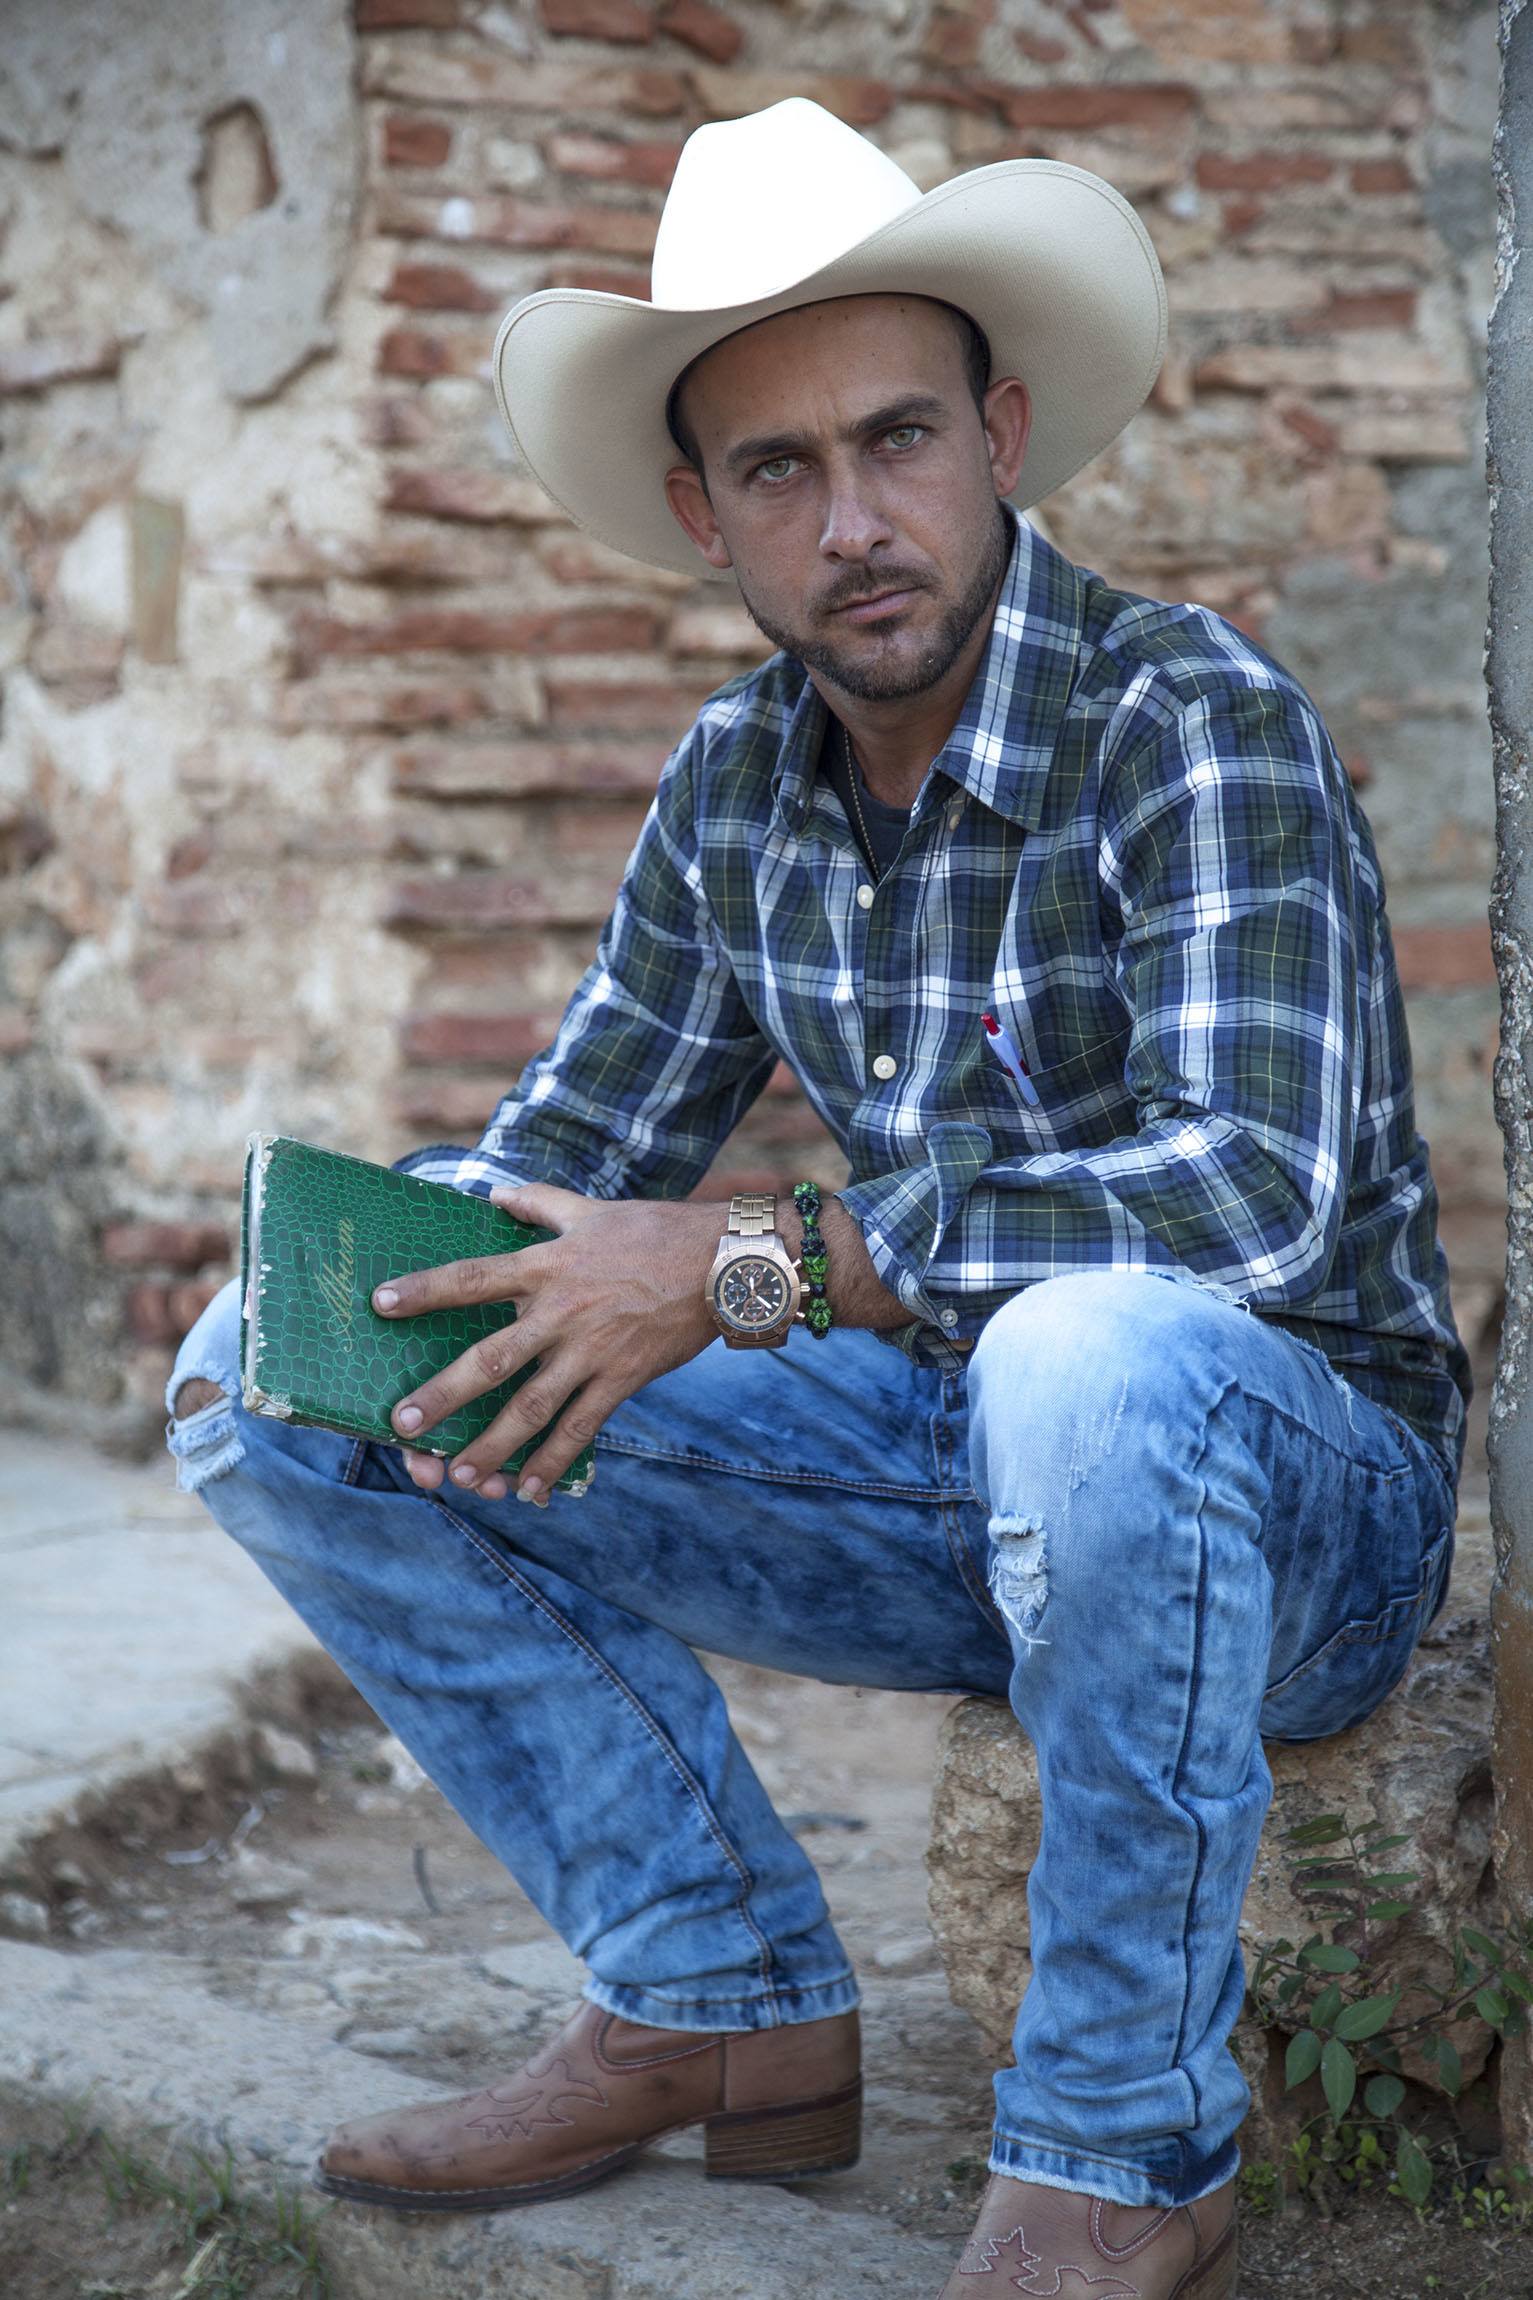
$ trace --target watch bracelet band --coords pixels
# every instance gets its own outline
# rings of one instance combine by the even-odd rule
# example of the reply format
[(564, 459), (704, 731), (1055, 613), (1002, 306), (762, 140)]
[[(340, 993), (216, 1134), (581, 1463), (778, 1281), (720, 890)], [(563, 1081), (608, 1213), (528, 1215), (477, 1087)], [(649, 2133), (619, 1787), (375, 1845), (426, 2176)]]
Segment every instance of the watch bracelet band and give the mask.
[(776, 1193), (738, 1193), (731, 1198), (727, 1222), (727, 1234), (747, 1238), (760, 1238), (776, 1232)]

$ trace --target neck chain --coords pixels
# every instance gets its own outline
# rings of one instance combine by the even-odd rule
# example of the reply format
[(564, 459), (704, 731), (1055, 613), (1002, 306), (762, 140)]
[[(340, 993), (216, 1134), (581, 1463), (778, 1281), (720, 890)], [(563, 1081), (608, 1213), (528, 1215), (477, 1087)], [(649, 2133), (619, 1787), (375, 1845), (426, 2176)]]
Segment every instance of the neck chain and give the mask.
[(843, 723), (841, 728), (843, 747), (850, 792), (858, 830), (865, 855), (875, 886), (882, 875), (861, 803), (858, 787), (858, 772), (848, 731)]

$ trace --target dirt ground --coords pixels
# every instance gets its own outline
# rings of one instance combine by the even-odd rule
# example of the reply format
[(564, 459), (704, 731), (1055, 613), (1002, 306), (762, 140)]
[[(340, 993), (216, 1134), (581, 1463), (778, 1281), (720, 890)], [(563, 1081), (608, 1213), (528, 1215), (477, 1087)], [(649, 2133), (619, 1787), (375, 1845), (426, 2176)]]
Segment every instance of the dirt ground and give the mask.
[[(56, 1919), (82, 1958), (110, 1944), (185, 1960), (214, 1991), (340, 2040), (378, 2064), (377, 2095), (357, 2100), (358, 2114), (389, 2100), (390, 2064), (458, 2090), (514, 2065), (555, 2024), (573, 1993), (574, 1968), (532, 1907), (355, 1699), (326, 1686), (295, 1710), (290, 1696), (254, 1775), (213, 1783), (187, 1778), (184, 1797), (121, 1808), (112, 1825), (60, 1841), (51, 1856)], [(948, 2001), (926, 1924), (923, 1855), (934, 1750), (945, 1701), (820, 1687), (720, 1663), (733, 1714), (769, 1791), (818, 1864), (835, 1919), (864, 1980), (869, 2086), (866, 2153), (858, 2170), (801, 2189), (828, 2213), (875, 2210), (912, 2231), (962, 2244), (983, 2179), (990, 2078), (974, 2028)], [(0, 2295), (24, 2300), (321, 2300), (310, 2239), (325, 2210), (312, 2198), (304, 2224), (217, 2195), (216, 2167), (157, 2183), (152, 2168), (126, 2172), (92, 2139), (88, 2103), (67, 2128), (12, 2101), (0, 2108)], [(1297, 2199), (1246, 2214), (1241, 2294), (1253, 2300), (1533, 2300), (1533, 2235), (1505, 2228), (1464, 2229), (1450, 2212), (1424, 2218), (1379, 2195), (1352, 2199), (1330, 2220)], [(663, 2146), (683, 2158), (700, 2152), (687, 2135)]]

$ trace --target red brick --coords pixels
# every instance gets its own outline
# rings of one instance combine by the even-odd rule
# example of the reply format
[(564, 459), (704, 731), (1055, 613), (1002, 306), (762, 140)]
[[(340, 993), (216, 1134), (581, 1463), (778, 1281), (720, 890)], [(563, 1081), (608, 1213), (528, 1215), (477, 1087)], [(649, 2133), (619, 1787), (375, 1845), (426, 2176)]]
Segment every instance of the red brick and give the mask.
[(1267, 153), (1242, 157), (1205, 153), (1195, 163), (1198, 184), (1209, 190), (1253, 193), (1274, 191), (1301, 184), (1329, 182), (1334, 173), (1334, 162), (1321, 153)]
[(362, 417), (367, 444), (382, 448), (413, 447), (430, 443), (436, 437), (436, 425), (425, 402), (414, 394), (379, 396), (362, 402)]
[(638, 0), (540, 0), (539, 13), (545, 28), (556, 37), (580, 37), (626, 44), (645, 44), (655, 37), (652, 11)]
[(597, 924), (610, 906), (610, 890), (598, 891), (576, 879), (573, 873), (519, 877), (491, 871), (464, 871), (452, 876), (438, 875), (400, 881), (392, 891), (385, 913), (385, 923), (396, 928), (435, 928), (453, 931), (484, 932), (535, 925)]
[(472, 375), (482, 372), (488, 361), (490, 338), (488, 334), (446, 336), (413, 329), (397, 328), (386, 331), (379, 343), (377, 365), (378, 373), (426, 380), (445, 375)]
[(202, 1221), (134, 1221), (109, 1224), (101, 1234), (101, 1250), (106, 1260), (120, 1267), (147, 1269), (163, 1267), (196, 1271), (207, 1262), (226, 1259), (229, 1249), (228, 1233), (221, 1224)]
[(1402, 988), (1408, 991), (1445, 992), (1491, 985), (1496, 979), (1488, 919), (1481, 918), (1464, 924), (1401, 926), (1394, 930), (1394, 945)]
[(567, 133), (553, 135), (544, 149), (551, 167), (561, 172), (602, 180), (623, 181), (664, 189), (671, 180), (682, 147), (678, 141), (627, 141), (614, 137)]
[(674, 680), (591, 681), (562, 678), (555, 674), (546, 681), (551, 723), (556, 730), (631, 733), (669, 733), (674, 741), (686, 730), (713, 688), (709, 685), (686, 685)]
[(559, 1015), (490, 1015), (449, 1013), (415, 1013), (405, 1017), (401, 1032), (402, 1050), (407, 1060), (428, 1065), (490, 1065), (500, 1069), (517, 1069), (549, 1043), (558, 1029)]
[(398, 263), (384, 292), (387, 301), (420, 309), (458, 311), (477, 313), (500, 309), (506, 298), (492, 292), (462, 267), (439, 263)]
[(272, 723), (286, 730), (327, 727), (357, 730), (373, 728), (400, 730), (436, 725), (458, 725), (497, 716), (489, 687), (482, 684), (444, 679), (383, 682), (373, 677), (358, 681), (309, 679), (281, 690), (272, 701)]
[(652, 792), (670, 747), (663, 739), (649, 742), (570, 742), (460, 743), (426, 749), (414, 747), (396, 753), (393, 763), (394, 788), (403, 795), (449, 798), (585, 797)]
[(19, 1007), (7, 1006), (0, 1009), (0, 1055), (14, 1055), (26, 1051), (33, 1042), (33, 1026), (28, 1016)]
[(470, 609), (414, 608), (361, 625), (321, 615), (299, 616), (294, 625), (295, 648), (300, 661), (327, 656), (361, 656), (432, 651), (475, 653), (602, 653), (641, 650), (655, 644), (661, 626), (655, 612), (645, 607), (596, 606), (503, 614)]
[(480, 1136), (499, 1097), (498, 1089), (481, 1078), (453, 1079), (428, 1074), (425, 1078), (404, 1078), (393, 1091), (389, 1101), (398, 1121), (414, 1130), (425, 1129), (436, 1139), (453, 1138), (471, 1142)]
[(754, 71), (736, 67), (720, 68), (704, 62), (694, 67), (691, 76), (696, 95), (707, 116), (714, 119), (741, 118), (789, 97), (805, 97), (817, 102), (845, 123), (861, 128), (878, 125), (907, 93), (885, 80), (835, 73), (810, 76), (788, 70)]
[(205, 869), (212, 858), (214, 843), (211, 831), (203, 828), (180, 839), (173, 844), (167, 857), (165, 868), (166, 878), (177, 879), (193, 875)]
[(572, 287), (632, 297), (642, 301), (648, 301), (649, 275), (645, 272), (626, 267), (595, 265), (581, 262), (559, 261), (548, 266), (540, 281), (542, 287)]
[(177, 1343), (190, 1331), (209, 1304), (221, 1289), (224, 1279), (220, 1277), (184, 1281), (168, 1290), (167, 1313), (172, 1330), (171, 1339)]
[(1266, 212), (1264, 204), (1250, 196), (1238, 196), (1223, 203), (1221, 218), (1222, 230), (1227, 237), (1236, 238), (1241, 237), (1261, 221)]
[(455, 29), (461, 22), (460, 0), (354, 0), (354, 19), (358, 32), (394, 29)]
[(1045, 68), (1050, 68), (1064, 61), (1070, 54), (1069, 44), (1049, 36), (1038, 34), (1019, 28), (1013, 35), (1015, 45), (1020, 53), (1031, 61)]
[(1004, 90), (998, 103), (1003, 117), (1014, 127), (1086, 130), (1128, 124), (1167, 126), (1182, 124), (1196, 110), (1196, 91), (1184, 84), (1101, 84), (1092, 86), (1034, 87)]
[(172, 1320), (169, 1303), (171, 1290), (161, 1282), (139, 1281), (129, 1289), (125, 1301), (125, 1310), (130, 1334), (135, 1341), (146, 1344), (169, 1345), (181, 1339)]
[(445, 520), (484, 524), (534, 525), (560, 521), (563, 515), (535, 483), (515, 475), (490, 469), (427, 468), (397, 469), (390, 476), (386, 507), (391, 511), (414, 513)]
[(198, 937), (231, 937), (245, 930), (257, 891), (249, 880), (240, 887), (223, 875), (183, 880), (153, 888), (144, 897), (144, 909), (151, 923), (171, 934)]
[(669, 36), (717, 64), (729, 64), (737, 56), (744, 42), (744, 31), (725, 11), (708, 0), (667, 0), (658, 13), (659, 28)]
[(1419, 291), (1409, 288), (1352, 292), (1334, 291), (1325, 306), (1317, 312), (1296, 317), (1291, 323), (1296, 333), (1327, 333), (1346, 330), (1405, 330), (1414, 325)]
[(922, 61), (940, 70), (970, 70), (978, 60), (984, 31), (994, 19), (996, 0), (973, 0), (967, 5), (952, 5), (946, 0), (939, 0), (932, 12), (920, 49)]
[(407, 238), (438, 238), (536, 250), (565, 248), (613, 255), (648, 256), (652, 251), (658, 219), (647, 211), (609, 205), (541, 202), (504, 194), (452, 202), (452, 229), (444, 232), (444, 200), (385, 184), (376, 198), (379, 230)]
[(445, 123), (410, 114), (394, 113), (384, 119), (382, 148), (384, 164), (391, 167), (431, 169), (443, 166), (450, 154), (453, 140), (452, 131)]
[(1355, 162), (1351, 170), (1351, 185), (1354, 192), (1366, 196), (1391, 196), (1408, 194), (1415, 189), (1414, 179), (1404, 161), (1394, 158)]
[(1336, 427), (1303, 402), (1289, 401), (1281, 405), (1280, 414), (1283, 424), (1309, 448), (1326, 455), (1333, 453), (1339, 444), (1339, 433)]

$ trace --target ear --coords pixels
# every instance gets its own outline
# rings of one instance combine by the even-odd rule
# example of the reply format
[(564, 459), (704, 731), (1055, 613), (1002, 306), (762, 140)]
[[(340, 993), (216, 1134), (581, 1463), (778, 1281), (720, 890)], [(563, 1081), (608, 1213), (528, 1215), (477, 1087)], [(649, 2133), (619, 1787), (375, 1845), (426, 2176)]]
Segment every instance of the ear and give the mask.
[(664, 484), (669, 507), (676, 520), (711, 567), (723, 572), (732, 566), (731, 555), (725, 543), (701, 475), (691, 463), (679, 463), (667, 471)]
[(1032, 420), (1031, 397), (1020, 380), (1012, 376), (993, 383), (985, 395), (983, 422), (997, 497), (1008, 497), (1019, 482)]

